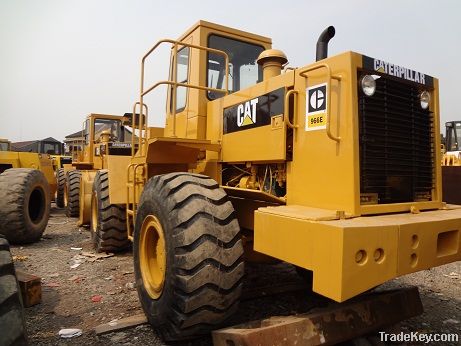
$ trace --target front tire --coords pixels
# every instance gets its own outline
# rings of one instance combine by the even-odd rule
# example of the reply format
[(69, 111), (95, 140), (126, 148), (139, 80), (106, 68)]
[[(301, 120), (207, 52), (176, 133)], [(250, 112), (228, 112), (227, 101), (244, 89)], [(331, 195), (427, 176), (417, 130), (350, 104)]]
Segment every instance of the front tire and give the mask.
[(80, 184), (81, 172), (78, 170), (72, 170), (67, 172), (66, 186), (65, 195), (65, 203), (67, 203), (66, 214), (69, 217), (79, 217), (79, 212)]
[(128, 248), (130, 244), (127, 235), (125, 206), (115, 204), (110, 204), (109, 199), (109, 179), (107, 170), (99, 170), (96, 174), (93, 184), (93, 188), (91, 204), (91, 226), (90, 226), (94, 247), (97, 252), (117, 252), (122, 251)]
[(66, 182), (66, 178), (65, 173), (63, 168), (59, 168), (61, 169), (58, 169), (56, 178), (57, 180), (56, 204), (57, 208), (63, 208), (67, 205), (65, 205), (64, 193)]
[(4, 234), (7, 240), (11, 243), (21, 244), (34, 242), (40, 239), (47, 225), (50, 212), (50, 191), (48, 183), (43, 173), (39, 170), (24, 168), (14, 168), (4, 171), (0, 176), (0, 233)]
[(134, 237), (134, 263), (138, 294), (144, 311), (149, 321), (165, 340), (179, 340), (206, 333), (224, 323), (237, 309), (242, 289), (242, 280), (244, 272), (243, 251), (239, 227), (233, 207), (226, 194), (215, 181), (206, 176), (186, 173), (172, 173), (151, 178), (147, 183), (142, 194), (136, 218)]

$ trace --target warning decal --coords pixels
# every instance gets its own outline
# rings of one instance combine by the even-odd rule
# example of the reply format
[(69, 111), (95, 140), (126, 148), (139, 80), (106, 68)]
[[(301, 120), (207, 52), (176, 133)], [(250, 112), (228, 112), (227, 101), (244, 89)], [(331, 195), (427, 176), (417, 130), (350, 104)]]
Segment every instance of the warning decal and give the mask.
[(309, 87), (306, 91), (306, 121), (305, 130), (308, 131), (324, 129), (326, 128), (327, 112), (327, 83), (323, 83)]

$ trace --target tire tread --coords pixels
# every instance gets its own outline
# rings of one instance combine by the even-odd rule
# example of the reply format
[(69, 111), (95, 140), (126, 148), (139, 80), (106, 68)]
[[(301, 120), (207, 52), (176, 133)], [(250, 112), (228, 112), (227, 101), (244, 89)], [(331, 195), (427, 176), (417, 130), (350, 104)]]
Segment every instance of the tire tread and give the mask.
[[(152, 199), (160, 201), (168, 218), (169, 229), (164, 232), (170, 232), (173, 252), (172, 276), (166, 278), (169, 291), (172, 292), (171, 307), (166, 313), (159, 316), (143, 307), (150, 321), (166, 340), (180, 340), (207, 333), (212, 329), (222, 325), (237, 309), (242, 289), (244, 272), (243, 249), (238, 222), (233, 207), (226, 194), (213, 179), (203, 175), (187, 173), (172, 173), (153, 177), (147, 183), (141, 196), (140, 205), (152, 203)], [(135, 239), (141, 222), (138, 217), (136, 221)]]

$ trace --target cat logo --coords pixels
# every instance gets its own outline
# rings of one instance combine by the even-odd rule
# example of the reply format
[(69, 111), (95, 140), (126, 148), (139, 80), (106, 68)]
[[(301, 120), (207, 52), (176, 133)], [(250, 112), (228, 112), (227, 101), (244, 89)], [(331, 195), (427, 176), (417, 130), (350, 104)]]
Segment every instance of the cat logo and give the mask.
[(236, 103), (228, 107), (223, 109), (223, 134), (229, 134), (241, 131), (246, 131), (265, 126), (271, 125), (273, 117), (282, 115), (284, 111), (284, 100), (286, 91), (284, 86), (280, 88), (269, 92), (265, 94), (252, 97), (244, 100), (240, 103)]
[(327, 83), (323, 83), (309, 87), (306, 92), (306, 117), (305, 130), (308, 131), (319, 130), (326, 129), (327, 111)]
[(247, 101), (243, 104), (238, 105), (237, 110), (237, 123), (238, 127), (240, 127), (255, 124), (257, 120), (256, 117), (256, 110), (258, 102), (258, 98), (257, 98)]

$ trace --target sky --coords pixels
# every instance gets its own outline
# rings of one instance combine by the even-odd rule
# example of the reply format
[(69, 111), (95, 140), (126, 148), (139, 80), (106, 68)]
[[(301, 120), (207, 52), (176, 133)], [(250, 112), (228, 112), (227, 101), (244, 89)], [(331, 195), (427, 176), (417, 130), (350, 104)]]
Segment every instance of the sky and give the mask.
[[(51, 137), (61, 140), (68, 134), (81, 130), (85, 116), (90, 113), (121, 114), (130, 111), (139, 94), (140, 72), (140, 59), (149, 48), (162, 38), (177, 38), (200, 19), (271, 37), (274, 48), (283, 50), (288, 58), (290, 66), (305, 66), (315, 61), (315, 44), (319, 34), (329, 25), (335, 25), (336, 35), (329, 44), (329, 56), (351, 50), (437, 77), (440, 81), (440, 107), (442, 124), (449, 120), (461, 120), (457, 105), (460, 98), (459, 65), (461, 58), (461, 1), (364, 1), (360, 0), (336, 1), (268, 0), (262, 1), (234, 0), (230, 1), (78, 0), (0, 0), (0, 137), (16, 141), (40, 139)], [(160, 91), (149, 99), (151, 126), (163, 126), (166, 93)], [(168, 68), (168, 52), (165, 48), (147, 67), (151, 81), (166, 79)]]

